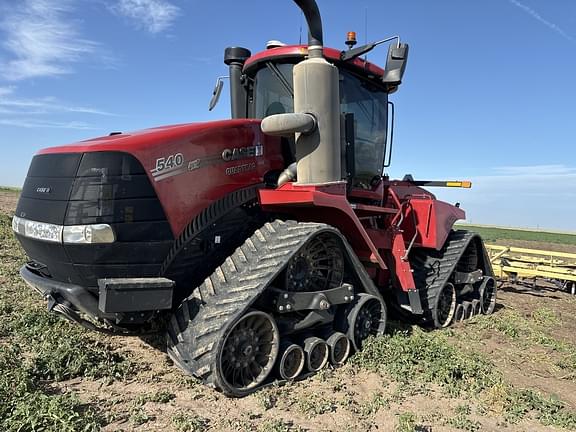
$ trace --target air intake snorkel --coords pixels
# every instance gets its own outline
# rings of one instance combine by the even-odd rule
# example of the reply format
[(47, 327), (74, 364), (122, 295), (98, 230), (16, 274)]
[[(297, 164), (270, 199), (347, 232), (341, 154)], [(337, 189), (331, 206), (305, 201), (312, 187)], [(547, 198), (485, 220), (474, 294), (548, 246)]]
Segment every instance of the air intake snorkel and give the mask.
[(309, 27), (308, 58), (295, 65), (293, 70), (294, 84), (294, 113), (273, 115), (263, 119), (261, 127), (265, 134), (289, 136), (295, 133), (296, 139), (297, 184), (323, 184), (342, 181), (341, 164), (339, 74), (337, 68), (326, 61), (323, 55), (323, 37), (321, 17), (315, 0), (294, 0), (304, 13)]

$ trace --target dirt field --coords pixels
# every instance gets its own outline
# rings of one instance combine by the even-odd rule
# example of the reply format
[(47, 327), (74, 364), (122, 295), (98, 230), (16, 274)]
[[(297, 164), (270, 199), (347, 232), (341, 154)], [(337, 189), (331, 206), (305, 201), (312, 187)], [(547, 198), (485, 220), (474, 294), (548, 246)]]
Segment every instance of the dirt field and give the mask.
[(15, 210), (19, 194), (17, 192), (13, 191), (0, 189), (0, 213), (7, 214), (13, 214)]
[(281, 386), (272, 386), (244, 399), (228, 399), (179, 372), (162, 351), (137, 338), (107, 337), (91, 333), (45, 312), (43, 301), (18, 278), (18, 267), (26, 260), (11, 234), (9, 214), (14, 210), (16, 193), (0, 192), (0, 333), (0, 430), (43, 430), (166, 431), (236, 430), (241, 431), (369, 431), (541, 431), (576, 430), (576, 323), (573, 318), (576, 298), (552, 289), (506, 285), (501, 289), (496, 313), (491, 317), (478, 317), (445, 331), (427, 332), (418, 327), (391, 323), (387, 336), (374, 340), (342, 368), (328, 369), (306, 380)]

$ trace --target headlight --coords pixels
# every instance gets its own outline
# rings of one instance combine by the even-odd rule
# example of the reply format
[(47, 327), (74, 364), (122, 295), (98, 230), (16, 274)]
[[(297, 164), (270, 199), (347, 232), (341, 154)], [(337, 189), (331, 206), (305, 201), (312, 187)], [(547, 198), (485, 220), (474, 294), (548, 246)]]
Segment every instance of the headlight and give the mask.
[(52, 242), (62, 242), (62, 235), (63, 227), (59, 225), (33, 221), (28, 220), (21, 218), (15, 216), (12, 221), (12, 227), (14, 231), (23, 236), (40, 240)]
[(93, 244), (112, 243), (116, 240), (114, 232), (111, 226), (106, 224), (79, 225), (75, 226), (64, 226), (28, 220), (14, 216), (12, 220), (12, 227), (13, 231), (23, 236), (40, 240), (52, 242), (78, 244)]
[(112, 243), (115, 241), (115, 235), (112, 227), (106, 224), (96, 224), (90, 225), (67, 226), (63, 227), (63, 243), (85, 244)]

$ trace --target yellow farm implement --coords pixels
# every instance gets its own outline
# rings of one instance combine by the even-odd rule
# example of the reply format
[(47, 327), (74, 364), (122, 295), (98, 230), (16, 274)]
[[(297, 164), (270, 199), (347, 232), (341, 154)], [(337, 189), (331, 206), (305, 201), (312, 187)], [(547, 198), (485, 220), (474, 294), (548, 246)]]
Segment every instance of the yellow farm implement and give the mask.
[(560, 288), (569, 292), (573, 295), (576, 295), (576, 254), (560, 252), (531, 249), (494, 245), (486, 245), (489, 255), (496, 277), (503, 280), (544, 279), (553, 283)]

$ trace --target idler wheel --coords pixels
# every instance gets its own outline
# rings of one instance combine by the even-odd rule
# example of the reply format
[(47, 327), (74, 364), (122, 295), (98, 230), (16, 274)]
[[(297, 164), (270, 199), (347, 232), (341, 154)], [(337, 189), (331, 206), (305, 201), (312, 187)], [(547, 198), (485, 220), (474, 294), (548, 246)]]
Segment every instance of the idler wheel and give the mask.
[(273, 368), (277, 358), (279, 349), (279, 332), (275, 321), (269, 314), (259, 311), (250, 311), (237, 321), (231, 329), (222, 344), (218, 364), (218, 372), (228, 393), (240, 396), (247, 394), (254, 388), (263, 383)]
[(344, 327), (346, 328), (346, 335), (351, 342), (353, 348), (357, 351), (362, 349), (362, 345), (364, 340), (373, 335), (380, 335), (384, 333), (386, 324), (387, 315), (386, 306), (379, 298), (369, 294), (361, 293), (356, 296), (356, 302), (352, 305), (350, 309), (346, 309), (346, 322)]
[(301, 373), (305, 365), (305, 354), (303, 349), (299, 345), (291, 343), (286, 343), (281, 347), (278, 365), (278, 376), (284, 380), (293, 380)]
[(304, 351), (306, 354), (306, 366), (309, 371), (314, 372), (318, 371), (327, 365), (329, 354), (329, 348), (327, 344), (324, 340), (317, 337), (307, 337), (304, 342)]
[(497, 292), (497, 288), (496, 281), (491, 277), (485, 277), (479, 290), (480, 294), (481, 312), (487, 315), (493, 313), (496, 305)]
[(446, 283), (437, 295), (432, 312), (433, 323), (436, 328), (444, 328), (449, 326), (454, 318), (456, 307), (456, 289), (452, 283)]
[(350, 341), (346, 335), (339, 332), (335, 332), (326, 340), (330, 350), (330, 354), (329, 358), (332, 365), (342, 365), (346, 361), (349, 356), (351, 350), (351, 346)]
[(322, 233), (313, 238), (299, 251), (289, 260), (285, 273), (285, 286), (287, 291), (299, 292), (306, 291), (319, 291), (331, 289), (339, 286), (342, 284), (344, 272), (344, 258), (341, 246), (339, 241), (333, 234), (327, 233)]

